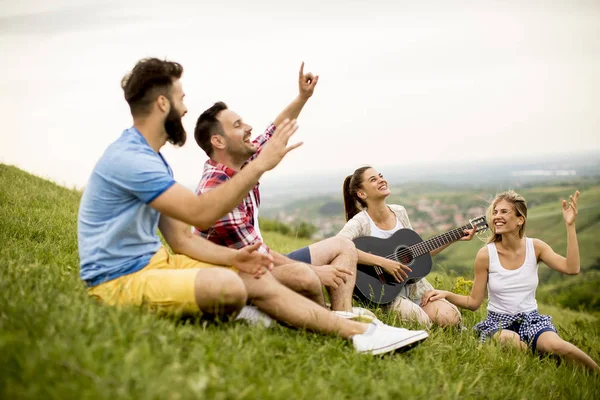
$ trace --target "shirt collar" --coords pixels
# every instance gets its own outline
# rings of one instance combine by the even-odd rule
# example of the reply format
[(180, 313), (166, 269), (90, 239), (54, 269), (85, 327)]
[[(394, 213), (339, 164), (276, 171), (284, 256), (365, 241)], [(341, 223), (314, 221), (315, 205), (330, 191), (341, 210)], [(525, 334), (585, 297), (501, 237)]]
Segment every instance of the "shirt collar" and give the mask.
[(228, 177), (232, 177), (238, 172), (233, 169), (226, 166), (211, 159), (210, 159), (206, 161), (206, 163), (214, 168), (222, 171), (226, 173)]

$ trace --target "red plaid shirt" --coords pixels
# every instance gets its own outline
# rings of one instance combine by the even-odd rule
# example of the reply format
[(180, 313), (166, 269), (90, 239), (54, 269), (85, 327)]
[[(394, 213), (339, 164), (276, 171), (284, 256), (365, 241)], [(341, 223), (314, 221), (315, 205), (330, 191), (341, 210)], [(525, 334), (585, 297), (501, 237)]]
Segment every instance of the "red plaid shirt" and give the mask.
[[(236, 208), (222, 218), (207, 230), (200, 230), (194, 226), (193, 233), (201, 236), (217, 244), (238, 249), (262, 240), (255, 229), (254, 210), (251, 194), (253, 192), (258, 208), (260, 204), (259, 182), (254, 187)], [(205, 164), (201, 180), (196, 189), (196, 194), (200, 195), (209, 191), (232, 178), (238, 172), (228, 167), (210, 159)], [(258, 136), (253, 142), (258, 151), (248, 159), (242, 168), (248, 163), (256, 158), (264, 145), (272, 136), (275, 130), (275, 125), (270, 125), (263, 135)], [(269, 248), (264, 243), (261, 247), (262, 251), (269, 252)]]

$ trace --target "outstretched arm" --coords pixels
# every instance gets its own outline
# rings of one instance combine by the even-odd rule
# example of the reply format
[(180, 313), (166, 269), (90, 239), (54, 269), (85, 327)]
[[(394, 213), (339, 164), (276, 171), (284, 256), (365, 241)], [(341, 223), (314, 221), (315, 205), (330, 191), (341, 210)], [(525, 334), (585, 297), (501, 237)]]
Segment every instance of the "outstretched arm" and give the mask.
[(430, 256), (435, 256), (448, 247), (452, 244), (457, 242), (458, 241), (468, 241), (472, 240), (477, 229), (473, 228), (469, 230), (464, 230), (464, 236), (457, 240), (447, 244), (441, 247), (430, 252)]
[(562, 200), (562, 205), (563, 217), (565, 221), (567, 233), (567, 256), (564, 257), (558, 254), (546, 243), (538, 239), (534, 239), (534, 245), (538, 259), (553, 269), (566, 274), (573, 275), (580, 273), (580, 257), (575, 222), (577, 211), (577, 203), (580, 192), (576, 191), (573, 196), (570, 196), (570, 200), (568, 204), (565, 200)]
[(193, 192), (178, 184), (173, 185), (149, 204), (160, 213), (194, 226), (200, 229), (207, 229), (241, 202), (258, 181), (263, 173), (274, 168), (288, 152), (300, 146), (302, 142), (287, 146), (289, 139), (297, 131), (297, 126), (294, 120), (285, 120), (278, 126), (274, 135), (258, 157), (239, 172), (232, 179), (207, 193), (197, 197)]
[(475, 264), (475, 275), (472, 290), (470, 296), (459, 295), (451, 292), (439, 290), (432, 290), (428, 291), (424, 294), (421, 302), (421, 306), (425, 305), (429, 302), (445, 298), (450, 302), (456, 306), (474, 311), (480, 307), (484, 299), (488, 278), (489, 255), (488, 252), (487, 247), (483, 247), (479, 251), (476, 257)]
[(297, 119), (306, 103), (313, 93), (319, 78), (311, 73), (304, 74), (304, 62), (302, 62), (299, 73), (298, 81), (299, 89), (299, 94), (277, 117), (274, 122), (276, 126), (287, 118), (288, 119)]
[(165, 239), (174, 252), (185, 255), (196, 260), (212, 264), (226, 266), (233, 266), (244, 272), (258, 277), (265, 273), (267, 269), (272, 269), (272, 258), (269, 254), (265, 254), (257, 251), (262, 243), (258, 242), (250, 246), (237, 250), (217, 245), (199, 236), (192, 234), (188, 225), (175, 219), (162, 215), (159, 221), (159, 228)]

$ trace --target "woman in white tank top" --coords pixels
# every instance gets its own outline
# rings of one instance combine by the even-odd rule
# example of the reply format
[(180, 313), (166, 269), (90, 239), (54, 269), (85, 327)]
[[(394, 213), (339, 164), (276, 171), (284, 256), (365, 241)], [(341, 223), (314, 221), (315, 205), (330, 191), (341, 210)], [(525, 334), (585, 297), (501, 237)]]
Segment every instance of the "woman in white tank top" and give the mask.
[(540, 260), (554, 270), (571, 275), (580, 273), (580, 259), (575, 224), (579, 191), (570, 197), (569, 204), (563, 199), (562, 210), (567, 232), (567, 256), (564, 257), (554, 252), (549, 245), (538, 239), (527, 238), (524, 233), (527, 219), (527, 206), (524, 198), (513, 191), (507, 191), (496, 196), (488, 211), (488, 220), (491, 224), (492, 235), (489, 239), (487, 245), (478, 252), (475, 262), (475, 275), (472, 292), (469, 296), (462, 296), (446, 291), (430, 290), (423, 297), (423, 305), (445, 299), (458, 306), (475, 311), (482, 304), (487, 286), (489, 300), (488, 305), (488, 314), (485, 320), (475, 325), (474, 329), (478, 331), (482, 341), (489, 337), (525, 349), (529, 347), (534, 351), (560, 355), (600, 372), (600, 368), (588, 355), (572, 344), (560, 338), (549, 316), (539, 314), (535, 294), (538, 283), (537, 265)]
[[(366, 166), (358, 169), (351, 175), (347, 177), (344, 183), (344, 199), (347, 223), (338, 234), (352, 240), (361, 236), (372, 236), (380, 238), (388, 238), (399, 229), (406, 228), (413, 229), (403, 206), (386, 204), (386, 198), (391, 194), (386, 179), (372, 167)], [(406, 285), (397, 297), (391, 304), (391, 308), (397, 312), (402, 320), (415, 320), (429, 327), (433, 322), (441, 326), (457, 325), (461, 322), (460, 313), (456, 307), (447, 301), (429, 304), (423, 307), (420, 305), (423, 294), (434, 287), (424, 278), (414, 284)], [(393, 260), (371, 254), (358, 250), (358, 262), (365, 265), (378, 265), (398, 281), (408, 276), (405, 271), (407, 267)], [(468, 235), (460, 240), (471, 240), (473, 236), (473, 229)], [(447, 246), (432, 252), (431, 256), (438, 253)], [(362, 210), (357, 207), (359, 203)]]

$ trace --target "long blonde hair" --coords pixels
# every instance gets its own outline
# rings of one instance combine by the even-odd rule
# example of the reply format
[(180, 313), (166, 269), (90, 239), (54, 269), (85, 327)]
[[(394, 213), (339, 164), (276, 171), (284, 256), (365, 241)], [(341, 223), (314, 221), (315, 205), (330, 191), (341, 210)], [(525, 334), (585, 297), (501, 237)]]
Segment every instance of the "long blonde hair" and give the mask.
[(509, 190), (502, 193), (498, 193), (488, 208), (486, 214), (487, 220), (492, 234), (487, 239), (487, 243), (497, 242), (501, 241), (501, 235), (495, 233), (495, 227), (493, 223), (493, 211), (498, 202), (505, 200), (513, 204), (517, 217), (523, 217), (524, 221), (519, 230), (519, 238), (524, 237), (527, 218), (527, 205), (524, 197), (512, 190)]

